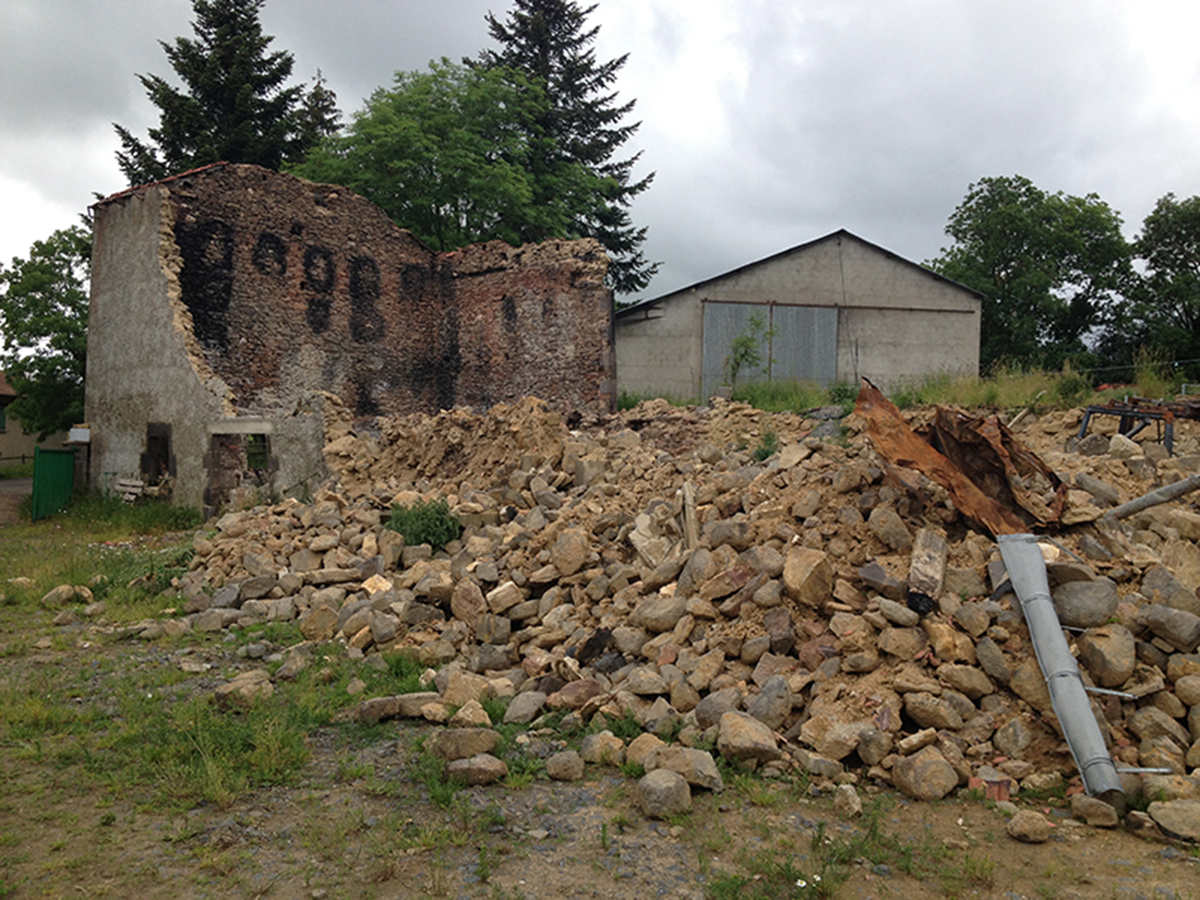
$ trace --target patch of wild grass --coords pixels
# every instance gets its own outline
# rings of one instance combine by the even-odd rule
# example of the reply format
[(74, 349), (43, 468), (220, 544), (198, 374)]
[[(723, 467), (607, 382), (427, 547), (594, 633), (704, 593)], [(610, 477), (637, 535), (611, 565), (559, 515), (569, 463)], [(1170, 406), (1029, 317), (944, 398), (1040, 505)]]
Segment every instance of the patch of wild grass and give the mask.
[(998, 366), (988, 378), (968, 377), (954, 377), (944, 374), (936, 374), (917, 381), (907, 382), (892, 388), (888, 398), (901, 409), (941, 404), (970, 409), (1018, 409), (1033, 405), (1046, 409), (1075, 407), (1089, 403), (1094, 395), (1089, 377), (1066, 366), (1058, 373), (1041, 370), (1028, 370)]
[(13, 463), (0, 466), (0, 479), (32, 478), (34, 465), (32, 461), (25, 463)]
[(61, 514), (61, 518), (78, 526), (93, 530), (109, 529), (132, 534), (150, 534), (196, 528), (201, 524), (202, 518), (198, 510), (191, 507), (173, 506), (163, 501), (152, 498), (143, 498), (134, 503), (127, 503), (115, 496), (90, 493), (75, 498), (67, 509)]
[(829, 393), (814, 382), (792, 380), (776, 381), (759, 380), (741, 385), (733, 392), (733, 399), (750, 404), (758, 409), (771, 412), (786, 412), (801, 413), (807, 410), (830, 404)]
[(431, 801), (441, 809), (447, 809), (452, 805), (458, 792), (467, 785), (460, 779), (447, 777), (445, 761), (420, 747), (414, 757), (410, 769), (413, 780), (427, 789)]
[(1173, 366), (1169, 354), (1142, 346), (1134, 356), (1136, 392), (1138, 396), (1150, 399), (1171, 399), (1181, 385), (1172, 375)]
[(70, 772), (70, 782), (82, 790), (101, 787), (133, 799), (188, 806), (205, 800), (225, 808), (254, 787), (288, 783), (309, 760), (305, 736), (316, 724), (303, 707), (279, 697), (247, 710), (220, 710), (207, 694), (180, 690), (186, 677), (172, 666), (133, 666), (128, 659), (111, 668), (85, 666), (73, 675), (65, 665), (35, 669), (28, 677), (0, 682), (0, 760), (18, 760), (43, 767), (30, 777), (48, 777), (53, 771)]
[[(92, 496), (80, 498), (62, 514), (33, 524), (23, 523), (5, 527), (0, 551), (0, 630), (4, 630), (4, 608), (26, 606), (59, 584), (91, 585), (95, 597), (109, 603), (111, 617), (122, 620), (122, 606), (140, 604), (170, 587), (171, 579), (185, 573), (192, 556), (189, 538), (182, 536), (164, 539), (163, 534), (199, 520), (194, 511), (157, 504), (128, 505), (116, 500)], [(145, 616), (157, 612), (154, 602), (127, 611), (128, 615)], [(28, 579), (31, 584), (13, 583), (13, 579)]]

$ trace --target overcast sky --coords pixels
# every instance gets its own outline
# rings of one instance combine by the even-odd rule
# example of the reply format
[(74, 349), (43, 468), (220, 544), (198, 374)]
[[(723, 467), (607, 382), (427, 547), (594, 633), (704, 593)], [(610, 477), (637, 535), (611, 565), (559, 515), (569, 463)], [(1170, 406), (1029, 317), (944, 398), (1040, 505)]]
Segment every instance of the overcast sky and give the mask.
[[(644, 296), (655, 296), (843, 228), (919, 263), (945, 246), (944, 225), (972, 182), (987, 176), (1023, 174), (1044, 190), (1098, 195), (1121, 213), (1131, 237), (1159, 197), (1200, 195), (1200, 4), (1146, 0), (600, 0), (589, 21), (601, 27), (597, 47), (601, 60), (630, 53), (617, 86), (621, 99), (636, 99), (641, 129), (627, 147), (643, 153), (639, 174), (656, 172), (654, 183), (633, 208), (635, 223), (649, 226), (647, 254), (664, 265)], [(192, 35), (190, 0), (0, 0), (0, 262), (26, 255), (31, 242), (72, 223), (93, 197), (125, 188), (115, 161), (114, 121), (142, 136), (158, 119), (134, 73), (173, 74), (157, 41)], [(483, 14), (507, 15), (509, 0), (268, 0), (261, 15), (265, 31), (295, 56), (298, 81), (322, 70), (347, 116), (398, 70), (420, 69), (441, 55), (457, 60), (490, 45)]]

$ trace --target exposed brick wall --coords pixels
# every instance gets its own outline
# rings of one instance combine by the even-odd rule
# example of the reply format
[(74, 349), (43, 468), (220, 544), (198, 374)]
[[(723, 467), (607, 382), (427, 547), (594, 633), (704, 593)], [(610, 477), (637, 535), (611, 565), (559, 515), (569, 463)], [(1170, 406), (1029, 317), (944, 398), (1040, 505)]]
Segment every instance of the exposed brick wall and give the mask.
[(183, 264), (179, 276), (182, 297), (207, 364), (232, 390), (234, 407), (245, 413), (282, 411), (311, 389), (332, 391), (359, 415), (400, 414), (464, 405), (479, 408), (531, 393), (563, 409), (608, 410), (615, 399), (610, 296), (603, 283), (608, 259), (595, 241), (555, 241), (515, 249), (498, 241), (438, 255), (395, 226), (377, 207), (345, 189), (308, 182), (246, 164), (208, 167), (163, 185), (174, 212), (174, 238)]

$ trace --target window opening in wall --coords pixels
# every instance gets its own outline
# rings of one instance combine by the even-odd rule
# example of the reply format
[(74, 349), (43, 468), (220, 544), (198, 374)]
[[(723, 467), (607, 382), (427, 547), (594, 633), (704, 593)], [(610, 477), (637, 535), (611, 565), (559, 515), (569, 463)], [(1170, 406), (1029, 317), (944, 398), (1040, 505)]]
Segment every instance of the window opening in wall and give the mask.
[(257, 477), (261, 478), (267, 475), (269, 468), (269, 449), (267, 436), (263, 434), (248, 434), (246, 438), (246, 457), (248, 468), (252, 470)]

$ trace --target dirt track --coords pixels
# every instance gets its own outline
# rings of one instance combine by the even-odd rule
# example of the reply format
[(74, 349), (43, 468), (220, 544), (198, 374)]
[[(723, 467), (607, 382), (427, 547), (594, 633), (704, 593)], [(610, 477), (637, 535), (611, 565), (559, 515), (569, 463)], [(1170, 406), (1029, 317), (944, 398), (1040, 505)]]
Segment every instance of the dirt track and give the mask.
[(0, 525), (15, 524), (18, 520), (18, 510), (21, 503), (32, 491), (33, 478), (20, 478), (18, 479), (0, 479)]

